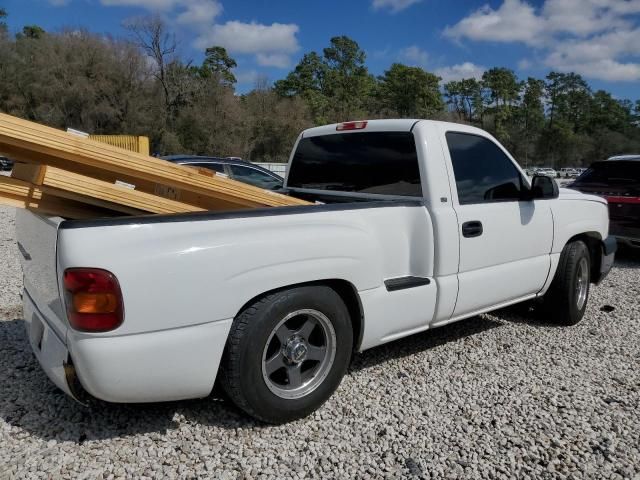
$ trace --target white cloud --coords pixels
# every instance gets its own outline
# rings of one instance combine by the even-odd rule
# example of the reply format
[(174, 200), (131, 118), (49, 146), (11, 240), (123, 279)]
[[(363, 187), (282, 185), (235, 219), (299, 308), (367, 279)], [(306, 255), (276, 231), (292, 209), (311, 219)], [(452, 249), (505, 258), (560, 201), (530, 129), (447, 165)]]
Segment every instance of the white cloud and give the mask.
[(553, 41), (555, 34), (566, 34), (578, 36), (585, 36), (609, 30), (629, 27), (633, 23), (624, 16), (640, 13), (640, 0), (546, 0), (538, 12), (529, 2), (522, 0), (504, 0), (497, 10), (486, 5), (473, 12), (453, 26), (446, 27), (444, 35), (457, 39), (467, 38), (472, 40), (504, 42), (521, 42), (535, 46)]
[[(546, 57), (544, 62), (547, 66), (560, 71), (573, 71), (587, 77), (611, 81), (637, 81), (640, 77), (640, 49), (638, 20), (637, 16), (640, 12), (640, 0), (547, 0), (537, 9), (525, 0), (503, 0), (502, 4), (496, 9), (486, 5), (444, 30), (445, 36), (457, 40), (489, 41), (506, 43), (517, 42), (522, 43), (542, 52)], [(526, 62), (519, 66), (524, 70), (532, 65)]]
[(587, 63), (563, 64), (555, 67), (558, 71), (569, 72), (577, 72), (586, 77), (595, 78), (607, 81), (618, 82), (636, 82), (640, 81), (640, 64), (636, 63), (625, 63), (610, 59), (603, 59)]
[(214, 22), (215, 18), (221, 14), (223, 9), (221, 4), (216, 1), (204, 0), (192, 0), (183, 5), (187, 8), (178, 15), (176, 21), (181, 24), (186, 25), (199, 26), (197, 25), (209, 26)]
[(243, 54), (270, 53), (293, 53), (300, 48), (296, 37), (299, 27), (294, 24), (286, 24), (274, 23), (270, 25), (265, 25), (253, 22), (247, 23), (236, 21), (230, 21), (221, 25), (214, 25), (212, 29), (204, 34), (196, 42), (201, 47), (213, 45), (221, 45), (231, 52)]
[(471, 78), (480, 79), (486, 70), (484, 66), (477, 65), (471, 62), (464, 62), (464, 63), (435, 69), (434, 73), (442, 78), (442, 82), (445, 83), (451, 81)]
[(417, 46), (413, 45), (400, 50), (400, 55), (402, 59), (414, 65), (419, 66), (426, 66), (428, 59), (428, 53)]
[(289, 67), (291, 63), (291, 59), (288, 54), (276, 53), (271, 54), (261, 53), (256, 54), (256, 60), (259, 65), (264, 66), (281, 68), (285, 68)]
[(221, 4), (218, 0), (100, 0), (103, 5), (108, 6), (123, 6), (143, 8), (151, 11), (171, 14), (174, 19), (180, 24), (198, 28), (212, 25), (216, 17), (222, 13), (223, 8)]
[[(182, 27), (192, 29), (195, 33), (194, 47), (201, 50), (215, 45), (225, 47), (231, 54), (254, 55), (257, 65), (280, 68), (288, 68), (291, 63), (291, 54), (295, 53), (300, 47), (297, 39), (298, 25), (276, 23), (266, 25), (255, 22), (247, 23), (236, 21), (228, 21), (222, 25), (215, 22), (224, 9), (220, 0), (99, 0), (104, 6), (126, 6), (143, 8), (153, 11), (161, 12), (166, 16), (171, 18)], [(48, 0), (52, 1), (69, 1), (67, 0)]]
[(533, 7), (520, 0), (504, 0), (503, 4), (496, 10), (492, 9), (489, 5), (485, 5), (451, 27), (446, 27), (444, 35), (456, 39), (468, 38), (472, 40), (485, 41), (510, 42), (519, 41), (527, 43), (536, 43), (542, 27)]
[(215, 25), (196, 39), (195, 44), (197, 48), (203, 49), (212, 45), (219, 45), (225, 47), (231, 54), (256, 54), (256, 60), (260, 65), (286, 68), (290, 63), (290, 55), (300, 48), (296, 36), (299, 30), (298, 26), (294, 24), (286, 24), (274, 23), (270, 25), (265, 25), (253, 22), (247, 23), (236, 21), (230, 21), (224, 24)]
[(565, 32), (579, 36), (584, 36), (616, 28), (625, 28), (631, 24), (623, 17), (629, 14), (640, 13), (640, 1), (636, 0), (545, 0), (540, 17), (545, 23), (546, 30), (550, 32)]
[(103, 5), (108, 6), (128, 6), (145, 8), (151, 10), (168, 10), (184, 3), (179, 0), (100, 0)]
[(373, 0), (372, 5), (375, 10), (385, 9), (386, 8), (390, 9), (392, 13), (396, 13), (409, 7), (414, 4), (418, 3), (422, 0)]
[(611, 81), (640, 81), (640, 63), (635, 63), (624, 59), (640, 57), (640, 44), (638, 40), (640, 33), (640, 28), (635, 29), (610, 32), (587, 39), (570, 40), (560, 44), (549, 53), (545, 60), (546, 65), (557, 70), (566, 72), (573, 71), (588, 77)]

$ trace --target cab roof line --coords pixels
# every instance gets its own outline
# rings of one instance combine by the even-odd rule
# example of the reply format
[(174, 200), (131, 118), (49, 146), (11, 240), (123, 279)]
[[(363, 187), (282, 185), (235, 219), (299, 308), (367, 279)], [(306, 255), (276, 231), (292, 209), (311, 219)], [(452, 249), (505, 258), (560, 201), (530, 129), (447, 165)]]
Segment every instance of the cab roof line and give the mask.
[(409, 131), (411, 133), (412, 133), (414, 128), (420, 121), (421, 120), (416, 120), (411, 127)]

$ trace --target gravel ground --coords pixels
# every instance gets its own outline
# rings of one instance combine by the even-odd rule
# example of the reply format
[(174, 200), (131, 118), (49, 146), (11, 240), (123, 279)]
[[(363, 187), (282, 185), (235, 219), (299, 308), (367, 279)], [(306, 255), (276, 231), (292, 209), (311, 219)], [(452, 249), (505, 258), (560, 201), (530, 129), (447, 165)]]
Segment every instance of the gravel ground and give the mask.
[[(226, 402), (214, 397), (202, 400), (137, 406), (100, 405), (88, 410), (69, 399), (50, 383), (35, 361), (27, 343), (19, 303), (21, 277), (14, 244), (13, 209), (0, 209), (0, 478), (256, 478), (591, 478), (640, 479), (640, 302), (640, 253), (621, 255), (612, 274), (601, 286), (594, 288), (585, 319), (576, 327), (562, 328), (521, 316), (511, 310), (485, 315), (373, 349), (357, 356), (338, 391), (324, 407), (307, 419), (279, 427), (263, 426), (246, 417)], [(600, 309), (605, 305), (616, 308), (609, 313)]]

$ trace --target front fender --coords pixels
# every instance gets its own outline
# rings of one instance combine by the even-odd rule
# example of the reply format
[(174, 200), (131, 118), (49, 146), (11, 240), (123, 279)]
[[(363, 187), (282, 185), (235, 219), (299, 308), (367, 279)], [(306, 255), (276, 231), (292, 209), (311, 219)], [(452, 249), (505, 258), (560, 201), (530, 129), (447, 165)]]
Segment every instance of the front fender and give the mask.
[(569, 199), (563, 200), (562, 197), (553, 204), (552, 208), (554, 223), (554, 236), (552, 248), (552, 253), (560, 253), (569, 240), (574, 237), (583, 234), (588, 234), (600, 241), (607, 238), (609, 221), (607, 205), (598, 199), (596, 200), (589, 200), (590, 196), (584, 195), (585, 199)]

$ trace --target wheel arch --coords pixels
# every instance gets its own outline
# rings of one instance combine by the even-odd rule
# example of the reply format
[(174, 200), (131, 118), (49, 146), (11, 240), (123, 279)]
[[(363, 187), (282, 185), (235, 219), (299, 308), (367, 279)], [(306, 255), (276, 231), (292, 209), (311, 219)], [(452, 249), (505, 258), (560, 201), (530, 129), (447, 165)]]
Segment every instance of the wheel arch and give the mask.
[(327, 286), (336, 292), (344, 302), (348, 310), (351, 321), (353, 332), (353, 349), (357, 351), (361, 343), (364, 331), (364, 311), (360, 297), (356, 288), (351, 282), (343, 279), (324, 279), (306, 282), (302, 282), (279, 287), (259, 294), (245, 302), (236, 314), (234, 318), (251, 305), (268, 295), (300, 287), (311, 286)]
[(590, 232), (585, 232), (575, 235), (568, 240), (567, 244), (577, 241), (583, 241), (587, 246), (590, 256), (590, 278), (592, 283), (596, 283), (600, 275), (600, 269), (603, 253), (603, 239), (599, 232), (592, 231)]

